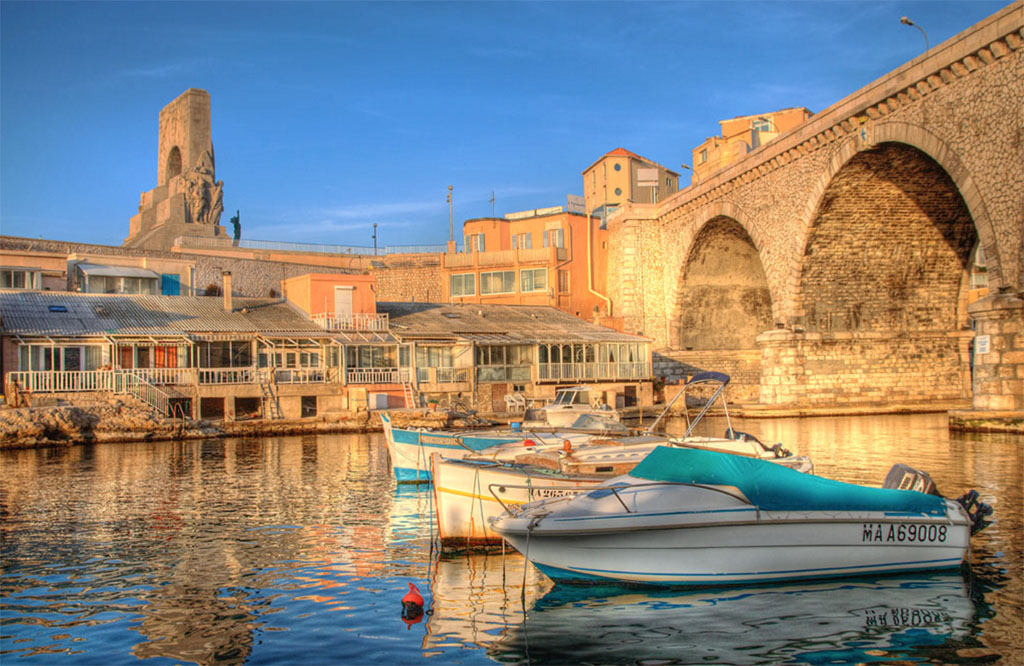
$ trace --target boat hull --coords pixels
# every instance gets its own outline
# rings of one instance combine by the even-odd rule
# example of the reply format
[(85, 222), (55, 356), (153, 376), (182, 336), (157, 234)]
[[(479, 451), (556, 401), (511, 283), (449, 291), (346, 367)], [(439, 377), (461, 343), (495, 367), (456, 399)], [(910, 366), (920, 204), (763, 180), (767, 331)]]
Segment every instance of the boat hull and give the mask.
[(539, 535), (526, 529), (514, 532), (497, 530), (547, 575), (557, 582), (620, 582), (681, 585), (730, 585), (930, 570), (958, 567), (963, 559), (971, 532), (967, 522), (927, 516), (908, 516), (897, 519), (878, 513), (839, 515), (835, 512), (778, 515), (763, 511), (748, 521), (722, 520), (708, 526), (689, 525), (658, 529), (625, 529), (602, 533), (568, 532), (564, 534)]
[(457, 458), (498, 445), (523, 440), (523, 434), (486, 432), (430, 430), (394, 427), (386, 414), (382, 414), (386, 445), (395, 479), (400, 483), (423, 483), (431, 481), (430, 458), (432, 453), (439, 453), (448, 457)]
[(436, 453), (432, 458), (435, 503), (439, 536), (443, 550), (469, 550), (495, 548), (502, 546), (503, 538), (491, 529), (490, 520), (503, 514), (506, 507), (516, 507), (538, 499), (565, 496), (574, 493), (573, 488), (592, 487), (605, 480), (607, 476), (569, 476), (538, 471), (533, 473), (491, 462), (445, 458)]

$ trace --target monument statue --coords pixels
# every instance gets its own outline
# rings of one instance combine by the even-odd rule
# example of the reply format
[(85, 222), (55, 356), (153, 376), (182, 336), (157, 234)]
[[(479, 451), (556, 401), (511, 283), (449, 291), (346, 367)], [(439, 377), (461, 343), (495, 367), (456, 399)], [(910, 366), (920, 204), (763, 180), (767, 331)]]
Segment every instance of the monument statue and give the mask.
[(241, 236), (240, 211), (236, 209), (236, 215), (231, 217), (230, 221), (233, 227), (233, 245), (238, 246)]
[(129, 221), (129, 235), (124, 241), (125, 246), (164, 250), (174, 247), (181, 238), (224, 238), (228, 235), (220, 224), (224, 206), (223, 181), (216, 179), (215, 159), (210, 126), (210, 101), (207, 91), (191, 88), (160, 110), (158, 125), (157, 178), (156, 188), (141, 193), (137, 212)]

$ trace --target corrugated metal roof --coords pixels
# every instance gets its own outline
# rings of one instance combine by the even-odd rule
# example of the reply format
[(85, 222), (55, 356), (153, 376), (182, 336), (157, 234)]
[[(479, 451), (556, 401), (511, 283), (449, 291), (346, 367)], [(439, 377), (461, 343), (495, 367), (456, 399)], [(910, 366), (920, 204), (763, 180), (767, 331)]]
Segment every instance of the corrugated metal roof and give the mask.
[(538, 306), (466, 304), (462, 305), (378, 302), (378, 311), (388, 313), (392, 331), (400, 340), (456, 338), (481, 342), (488, 340), (487, 344), (521, 344), (567, 342), (647, 342), (647, 338), (623, 333), (585, 321), (553, 307)]
[[(234, 298), (232, 312), (224, 311), (222, 297), (89, 294), (69, 292), (30, 292), (0, 291), (0, 330), (9, 334), (34, 335), (149, 335), (221, 332), (264, 333), (290, 333), (322, 337), (327, 333), (295, 308), (278, 300), (243, 298)], [(52, 311), (51, 306), (62, 307), (63, 311)]]
[(76, 265), (80, 271), (88, 276), (134, 277), (149, 278), (157, 278), (160, 276), (156, 272), (146, 269), (134, 267), (101, 265), (97, 264), (84, 263), (80, 263)]

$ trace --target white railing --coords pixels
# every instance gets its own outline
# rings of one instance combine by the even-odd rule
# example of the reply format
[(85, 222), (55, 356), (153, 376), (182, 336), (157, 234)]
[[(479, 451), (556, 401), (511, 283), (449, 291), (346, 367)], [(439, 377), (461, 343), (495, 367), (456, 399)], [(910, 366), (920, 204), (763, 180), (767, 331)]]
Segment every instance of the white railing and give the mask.
[(257, 370), (255, 366), (247, 367), (223, 368), (196, 368), (199, 384), (215, 385), (228, 384), (252, 384), (257, 382)]
[(174, 368), (136, 368), (123, 371), (143, 378), (150, 383), (156, 385), (173, 385), (190, 386), (196, 383), (196, 368), (187, 368), (178, 367)]
[(542, 363), (538, 365), (538, 376), (541, 381), (548, 380), (560, 381), (633, 380), (646, 380), (651, 379), (650, 364), (646, 362), (609, 362), (605, 363)]
[(95, 371), (16, 371), (7, 374), (7, 382), (12, 385), (15, 381), (21, 390), (37, 393), (92, 392), (131, 393), (163, 414), (167, 414), (170, 396), (155, 386), (142, 375), (130, 370), (97, 370)]
[(346, 368), (346, 383), (353, 384), (399, 384), (409, 382), (409, 370), (400, 368)]
[(445, 268), (454, 268), (478, 266), (510, 266), (516, 263), (529, 263), (548, 262), (553, 256), (556, 261), (564, 261), (569, 257), (567, 248), (542, 247), (513, 250), (501, 250), (497, 251), (448, 253), (443, 255)]
[(389, 315), (385, 313), (353, 313), (351, 314), (318, 314), (313, 316), (314, 322), (326, 330), (349, 330), (372, 331), (387, 331), (389, 324)]
[(121, 386), (118, 393), (128, 393), (148, 404), (161, 414), (167, 416), (170, 410), (170, 400), (171, 396), (154, 385), (141, 376), (127, 372), (120, 372), (119, 377)]
[(441, 367), (437, 368), (417, 368), (417, 379), (419, 383), (468, 383), (470, 380), (470, 368), (464, 367)]
[(118, 381), (117, 376), (121, 371), (105, 370), (93, 371), (15, 371), (7, 374), (7, 382), (16, 382), (22, 390), (43, 393), (104, 391), (116, 391), (118, 387)]
[(293, 384), (323, 383), (327, 381), (328, 370), (325, 368), (302, 368), (288, 369), (274, 368), (274, 380), (276, 383)]

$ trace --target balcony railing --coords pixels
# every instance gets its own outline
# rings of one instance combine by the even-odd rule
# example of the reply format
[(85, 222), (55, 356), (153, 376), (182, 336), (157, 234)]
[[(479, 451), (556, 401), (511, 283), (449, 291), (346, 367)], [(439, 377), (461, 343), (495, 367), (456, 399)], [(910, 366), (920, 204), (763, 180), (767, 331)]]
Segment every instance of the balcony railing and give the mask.
[(346, 383), (351, 384), (400, 384), (408, 382), (410, 374), (408, 369), (400, 368), (346, 368)]
[(519, 263), (544, 263), (552, 259), (556, 261), (565, 261), (568, 257), (568, 252), (566, 248), (537, 248), (476, 252), (448, 253), (444, 255), (444, 268), (463, 268), (477, 266), (509, 266)]
[(302, 368), (286, 369), (276, 368), (274, 371), (274, 382), (284, 384), (299, 384), (322, 383), (328, 381), (328, 369), (324, 368)]
[(386, 331), (389, 326), (389, 315), (385, 313), (352, 313), (350, 314), (318, 314), (313, 316), (313, 321), (326, 330)]
[(647, 380), (651, 379), (651, 373), (650, 364), (646, 362), (607, 362), (605, 363), (542, 363), (538, 365), (538, 376), (541, 381), (604, 381)]
[(470, 368), (464, 367), (440, 367), (438, 368), (417, 368), (417, 380), (419, 384), (430, 383), (468, 383), (470, 380)]
[(255, 384), (258, 376), (257, 370), (255, 366), (249, 366), (247, 367), (221, 368), (197, 368), (198, 382), (205, 385), (242, 384)]
[(11, 383), (15, 382), (23, 390), (39, 393), (109, 391), (113, 392), (119, 389), (118, 376), (121, 371), (109, 370), (97, 370), (93, 371), (15, 371), (7, 374), (7, 382)]
[(125, 369), (123, 371), (145, 379), (149, 383), (155, 385), (170, 385), (187, 386), (194, 385), (197, 380), (196, 368), (188, 368), (176, 367), (174, 368), (141, 368)]

